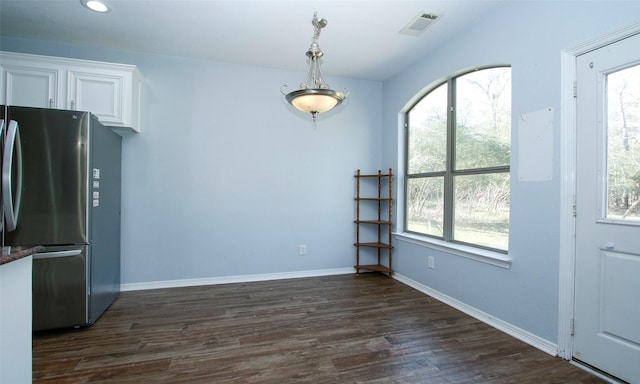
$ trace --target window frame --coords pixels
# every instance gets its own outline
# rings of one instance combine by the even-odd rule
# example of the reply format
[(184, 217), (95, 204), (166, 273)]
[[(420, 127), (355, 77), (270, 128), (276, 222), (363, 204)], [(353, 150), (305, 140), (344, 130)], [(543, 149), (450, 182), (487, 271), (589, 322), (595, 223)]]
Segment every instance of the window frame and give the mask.
[[(509, 195), (511, 195), (511, 158), (508, 165), (460, 169), (455, 169), (456, 149), (456, 129), (457, 109), (456, 102), (458, 78), (482, 70), (497, 68), (513, 68), (508, 64), (498, 64), (476, 67), (455, 73), (441, 80), (431, 83), (417, 98), (413, 98), (411, 103), (403, 112), (403, 122), (404, 147), (401, 152), (404, 170), (402, 205), (402, 233), (398, 233), (400, 240), (429, 246), (438, 250), (451, 251), (460, 255), (499, 266), (509, 268), (511, 263), (508, 246), (506, 250), (453, 239), (454, 215), (455, 217), (454, 204), (455, 199), (454, 190), (454, 178), (458, 176), (507, 173), (509, 177)], [(410, 137), (409, 133), (410, 119), (410, 112), (426, 97), (438, 88), (446, 84), (447, 88), (446, 161), (445, 171), (434, 171), (409, 174), (409, 159)], [(436, 178), (443, 177), (443, 236), (437, 236), (409, 230), (408, 225), (408, 183), (413, 179)], [(509, 238), (511, 234), (509, 229)]]

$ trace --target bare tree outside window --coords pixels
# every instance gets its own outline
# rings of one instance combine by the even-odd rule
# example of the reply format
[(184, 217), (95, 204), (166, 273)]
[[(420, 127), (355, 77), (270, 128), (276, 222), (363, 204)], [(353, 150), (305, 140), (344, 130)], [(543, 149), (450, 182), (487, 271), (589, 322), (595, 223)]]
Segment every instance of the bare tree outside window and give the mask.
[(477, 70), (451, 79), (426, 94), (407, 114), (407, 156), (405, 229), (409, 232), (500, 251), (508, 251), (510, 181), (509, 183), (511, 131), (511, 67), (497, 67)]
[(640, 221), (640, 65), (636, 65), (607, 75), (607, 119), (606, 123), (607, 137), (607, 218), (625, 220)]

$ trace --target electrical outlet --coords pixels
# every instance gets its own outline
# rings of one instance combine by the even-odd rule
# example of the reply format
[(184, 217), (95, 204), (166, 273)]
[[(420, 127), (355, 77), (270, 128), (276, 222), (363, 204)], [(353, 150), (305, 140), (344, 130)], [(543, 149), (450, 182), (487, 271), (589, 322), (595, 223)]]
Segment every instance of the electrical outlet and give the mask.
[(299, 255), (306, 255), (307, 253), (307, 246), (305, 245), (299, 245), (298, 250)]
[(433, 269), (435, 269), (435, 257), (433, 256), (428, 256), (428, 268)]

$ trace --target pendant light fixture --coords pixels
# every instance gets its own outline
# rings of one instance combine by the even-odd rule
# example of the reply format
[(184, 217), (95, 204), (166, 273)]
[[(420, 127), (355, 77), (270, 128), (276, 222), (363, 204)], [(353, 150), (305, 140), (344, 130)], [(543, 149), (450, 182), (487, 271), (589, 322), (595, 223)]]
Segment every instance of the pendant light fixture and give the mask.
[(311, 114), (314, 122), (318, 113), (326, 112), (338, 105), (345, 99), (349, 92), (348, 88), (344, 88), (344, 93), (330, 89), (328, 83), (323, 79), (320, 68), (320, 59), (323, 55), (323, 51), (319, 48), (318, 41), (321, 29), (327, 26), (327, 19), (317, 19), (317, 12), (314, 12), (312, 23), (314, 27), (314, 33), (311, 45), (305, 54), (309, 59), (309, 72), (304, 82), (300, 84), (300, 89), (286, 94), (287, 85), (282, 85), (281, 92), (285, 97), (287, 102), (299, 110)]

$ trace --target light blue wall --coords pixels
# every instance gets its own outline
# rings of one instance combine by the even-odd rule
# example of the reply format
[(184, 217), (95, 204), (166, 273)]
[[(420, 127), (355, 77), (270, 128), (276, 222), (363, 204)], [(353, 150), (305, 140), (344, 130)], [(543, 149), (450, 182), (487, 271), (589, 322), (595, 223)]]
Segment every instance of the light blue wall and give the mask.
[[(557, 336), (560, 191), (559, 166), (560, 50), (639, 20), (640, 1), (608, 1), (530, 2), (518, 1), (497, 7), (491, 15), (466, 29), (421, 61), (384, 83), (328, 77), (334, 87), (348, 86), (353, 91), (347, 106), (324, 116), (314, 128), (309, 118), (292, 112), (283, 102), (278, 90), (283, 82), (295, 87), (306, 71), (291, 72), (202, 61), (2, 38), (0, 48), (5, 50), (137, 64), (145, 78), (143, 97), (144, 133), (124, 138), (123, 201), (123, 283), (349, 267), (353, 265), (353, 174), (356, 169), (398, 168), (398, 112), (427, 84), (450, 73), (479, 64), (510, 63), (513, 67), (513, 115), (515, 124), (519, 115), (549, 107), (555, 108), (554, 159), (553, 180), (542, 182), (518, 182), (518, 146), (513, 146), (510, 253), (514, 261), (510, 271), (396, 240), (394, 267), (400, 273), (478, 309), (556, 343)], [(436, 255), (436, 270), (426, 269), (427, 255)], [(308, 256), (297, 256), (297, 244), (307, 244)], [(517, 143), (516, 131), (511, 138)]]
[[(317, 124), (313, 124), (310, 116), (295, 111), (283, 101), (280, 88), (284, 82), (294, 89), (307, 73), (303, 59), (298, 72), (291, 72), (206, 61), (62, 45), (18, 39), (2, 38), (2, 50), (136, 64), (145, 78), (142, 99), (143, 133), (126, 135), (123, 141), (122, 283), (129, 283), (353, 267), (354, 172), (358, 168), (377, 169), (380, 157), (382, 83), (327, 76), (331, 86), (351, 88), (351, 96), (343, 107), (319, 116)], [(298, 244), (307, 244), (308, 255), (298, 256)]]
[[(397, 241), (394, 262), (396, 271), (425, 285), (552, 342), (557, 342), (560, 228), (560, 107), (561, 51), (640, 20), (640, 2), (533, 1), (511, 3), (499, 6), (484, 19), (468, 27), (457, 36), (397, 76), (384, 82), (382, 165), (398, 166), (398, 115), (409, 101), (428, 84), (451, 73), (474, 66), (507, 63), (512, 65), (513, 125), (516, 129), (519, 115), (550, 107), (554, 109), (553, 178), (548, 181), (518, 181), (519, 152), (517, 128), (512, 134), (510, 255), (513, 259), (512, 268), (507, 270), (445, 253), (432, 251), (418, 245)], [(427, 268), (427, 255), (436, 256), (436, 269)]]

